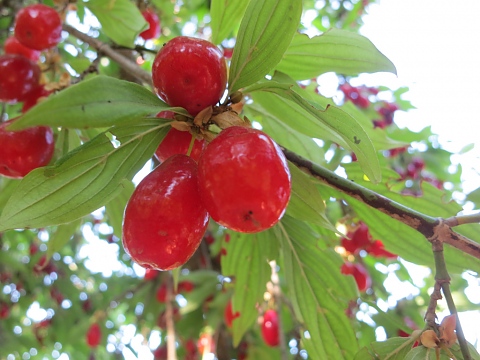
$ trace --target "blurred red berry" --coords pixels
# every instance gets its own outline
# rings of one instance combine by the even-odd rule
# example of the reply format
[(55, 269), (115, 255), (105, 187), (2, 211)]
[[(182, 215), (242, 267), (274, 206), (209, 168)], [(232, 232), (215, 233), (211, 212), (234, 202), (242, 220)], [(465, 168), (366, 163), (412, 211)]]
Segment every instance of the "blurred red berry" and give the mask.
[(149, 24), (149, 28), (140, 33), (139, 36), (143, 38), (144, 40), (148, 40), (156, 38), (160, 35), (160, 21), (158, 17), (158, 16), (153, 9), (148, 9), (144, 11), (143, 10), (142, 14), (144, 18), (147, 22)]
[(32, 49), (26, 46), (19, 42), (17, 38), (12, 36), (6, 40), (4, 44), (4, 48), (5, 54), (14, 54), (21, 55), (29, 59), (34, 62), (38, 62), (40, 55), (40, 51)]
[(144, 274), (144, 279), (148, 281), (151, 280), (155, 279), (158, 275), (159, 273), (160, 272), (154, 269), (146, 269), (145, 276)]
[(179, 293), (183, 293), (182, 292), (186, 293), (190, 292), (195, 288), (195, 284), (189, 281), (183, 281), (178, 283), (178, 289), (177, 289)]
[(274, 347), (278, 345), (280, 341), (280, 337), (278, 319), (278, 314), (275, 310), (269, 309), (264, 314), (262, 328), (261, 326), (262, 337), (266, 344), (271, 347)]
[(102, 336), (100, 327), (96, 322), (89, 327), (86, 336), (87, 343), (89, 347), (94, 348), (98, 346), (100, 344)]
[(359, 291), (363, 292), (370, 288), (372, 284), (372, 280), (367, 270), (363, 265), (357, 263), (345, 262), (341, 267), (341, 273), (345, 275), (353, 275), (358, 287)]

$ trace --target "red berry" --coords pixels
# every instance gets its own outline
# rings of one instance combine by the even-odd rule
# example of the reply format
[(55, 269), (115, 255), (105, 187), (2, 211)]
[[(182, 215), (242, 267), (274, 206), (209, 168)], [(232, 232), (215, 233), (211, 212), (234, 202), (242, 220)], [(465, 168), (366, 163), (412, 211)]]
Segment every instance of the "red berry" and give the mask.
[(190, 37), (180, 36), (169, 41), (157, 54), (152, 67), (152, 77), (156, 93), (167, 103), (171, 106), (177, 106), (185, 108), (191, 115), (195, 116), (206, 107), (215, 105), (223, 95), (226, 87), (227, 75), (226, 63), (221, 51), (213, 44), (204, 40)]
[(199, 160), (198, 171), (199, 188), (202, 201), (213, 219), (222, 225), (236, 231), (249, 233), (258, 232), (269, 228), (276, 224), (283, 215), (289, 200), (291, 189), (291, 181), (286, 159), (277, 144), (267, 135), (259, 130), (233, 126), (221, 132), (204, 150)]
[(0, 124), (0, 158), (0, 175), (12, 178), (22, 178), (34, 169), (47, 165), (53, 156), (54, 146), (53, 132), (51, 128), (41, 126), (28, 128), (20, 131), (8, 131), (5, 129), (12, 121), (10, 121)]
[(37, 64), (34, 63), (27, 58), (21, 55), (5, 54), (7, 55), (0, 55), (0, 102), (16, 102), (23, 99), (24, 96), (38, 85), (40, 77), (40, 69)]
[(368, 226), (364, 223), (360, 222), (357, 227), (353, 233), (349, 232), (348, 236), (350, 240), (346, 238), (342, 238), (341, 243), (344, 248), (348, 251), (352, 253), (356, 253), (371, 246), (372, 238), (369, 232)]
[(159, 166), (143, 179), (136, 188), (127, 205), (125, 212), (123, 228), (123, 245), (126, 251), (135, 262), (147, 268), (162, 270), (169, 270), (185, 264), (199, 246), (207, 227), (209, 217), (207, 211), (200, 202), (197, 181), (197, 163), (186, 155), (174, 155)]
[[(157, 301), (161, 303), (165, 303), (166, 302), (167, 292), (167, 288), (166, 284), (162, 284), (157, 291), (156, 296)], [(155, 270), (150, 270), (153, 271), (157, 271)], [(151, 269), (146, 269), (149, 270)]]
[(13, 54), (22, 55), (34, 62), (38, 62), (40, 55), (40, 51), (35, 50), (25, 46), (19, 42), (17, 38), (11, 35), (5, 42), (4, 46), (4, 50), (6, 54)]
[[(176, 154), (182, 154), (186, 155), (188, 151), (193, 135), (186, 131), (181, 131), (174, 128), (171, 128), (162, 141), (156, 151), (155, 154), (159, 161), (163, 162), (170, 157)], [(195, 139), (193, 147), (189, 156), (197, 162), (198, 162), (200, 155), (203, 150), (205, 146), (205, 141)]]
[(341, 273), (345, 275), (353, 275), (358, 287), (359, 291), (363, 292), (370, 288), (372, 284), (372, 280), (367, 270), (363, 265), (357, 263), (345, 262), (341, 267)]
[(100, 327), (96, 322), (89, 327), (86, 336), (88, 346), (94, 348), (98, 346), (100, 344), (102, 336)]
[(153, 352), (154, 358), (156, 360), (167, 360), (168, 355), (168, 351), (166, 346), (164, 345), (159, 347)]
[(146, 269), (145, 276), (144, 274), (144, 279), (148, 281), (151, 280), (155, 279), (158, 275), (160, 273), (156, 270), (152, 269)]
[(195, 288), (195, 284), (189, 281), (183, 281), (178, 283), (178, 292), (181, 293), (186, 293), (190, 292)]
[(17, 13), (15, 23), (15, 37), (24, 45), (32, 49), (39, 50), (44, 50), (57, 45), (61, 41), (62, 22), (58, 13), (51, 7), (41, 4), (33, 4), (23, 8)]
[(53, 92), (49, 90), (46, 90), (44, 85), (39, 85), (29, 92), (23, 97), (23, 103), (22, 112), (24, 113), (37, 104), (40, 99), (43, 98), (47, 97)]
[(263, 318), (263, 322), (261, 330), (263, 339), (268, 346), (273, 347), (277, 346), (280, 341), (280, 336), (278, 322), (278, 315), (276, 311), (269, 309), (264, 314)]
[(142, 12), (142, 14), (149, 25), (149, 28), (140, 33), (139, 36), (146, 40), (152, 39), (158, 37), (160, 34), (160, 21), (156, 13), (155, 13), (153, 9), (148, 9)]
[(227, 326), (227, 327), (231, 328), (232, 326), (233, 320), (240, 316), (240, 312), (237, 311), (234, 315), (233, 311), (232, 304), (231, 300), (229, 300), (225, 308), (224, 313), (224, 319)]
[(5, 319), (9, 316), (10, 312), (10, 306), (5, 302), (0, 302), (0, 319)]

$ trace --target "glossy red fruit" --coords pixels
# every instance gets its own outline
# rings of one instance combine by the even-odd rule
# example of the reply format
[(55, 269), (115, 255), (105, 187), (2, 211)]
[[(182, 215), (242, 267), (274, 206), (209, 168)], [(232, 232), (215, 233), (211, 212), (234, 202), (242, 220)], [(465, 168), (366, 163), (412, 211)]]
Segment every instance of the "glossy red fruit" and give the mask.
[(100, 344), (102, 336), (100, 327), (96, 322), (89, 327), (86, 336), (87, 343), (89, 347), (94, 348), (98, 346)]
[(132, 259), (142, 266), (159, 270), (169, 270), (185, 264), (199, 246), (207, 227), (209, 216), (200, 200), (197, 182), (197, 165), (195, 161), (186, 155), (174, 155), (159, 166), (143, 179), (139, 184), (132, 195), (126, 207), (123, 226), (123, 246)]
[(47, 165), (50, 161), (53, 155), (54, 149), (54, 143), (53, 132), (51, 128), (42, 126), (33, 127), (18, 131), (7, 131), (6, 128), (13, 120), (0, 124), (0, 175), (12, 178), (22, 178), (34, 169)]
[(38, 86), (41, 71), (37, 64), (34, 63), (27, 58), (21, 55), (5, 54), (7, 55), (0, 55), (0, 102), (14, 102), (21, 101), (25, 95), (37, 86)]
[(224, 313), (224, 319), (227, 326), (227, 327), (231, 328), (232, 326), (233, 320), (234, 320), (240, 316), (240, 312), (233, 313), (232, 303), (231, 300), (229, 300), (225, 308)]
[(48, 97), (52, 92), (52, 91), (45, 89), (45, 85), (39, 85), (32, 90), (23, 97), (23, 101), (22, 112), (24, 113), (34, 106), (38, 103), (40, 99)]
[(146, 30), (140, 33), (139, 36), (143, 38), (145, 40), (156, 38), (160, 35), (160, 21), (158, 17), (158, 16), (153, 9), (148, 9), (144, 11), (143, 10), (142, 14), (144, 18), (147, 22), (149, 24), (149, 28)]
[[(171, 128), (168, 132), (165, 137), (160, 144), (155, 153), (155, 155), (160, 162), (164, 162), (166, 160), (170, 157), (176, 154), (182, 154), (186, 155), (188, 151), (192, 138), (192, 134), (186, 131), (181, 131), (174, 128)], [(205, 146), (205, 141), (195, 139), (193, 147), (189, 156), (197, 162)]]
[(21, 55), (26, 57), (32, 61), (37, 62), (40, 56), (40, 51), (35, 50), (28, 47), (19, 42), (17, 38), (12, 36), (5, 41), (4, 46), (4, 50), (6, 54), (12, 54)]
[(39, 50), (44, 50), (57, 45), (61, 41), (62, 22), (58, 13), (51, 7), (41, 4), (33, 4), (23, 8), (16, 14), (14, 33), (19, 42), (32, 49)]
[(363, 292), (370, 288), (372, 284), (372, 280), (367, 270), (363, 265), (356, 263), (347, 262), (342, 265), (341, 269), (341, 273), (345, 275), (353, 275), (358, 287), (359, 291)]
[(283, 215), (289, 200), (291, 189), (291, 181), (286, 159), (277, 144), (267, 135), (259, 130), (234, 126), (221, 132), (204, 150), (199, 160), (198, 171), (199, 188), (202, 201), (213, 219), (223, 226), (236, 231), (248, 233), (258, 232), (269, 228), (276, 224)]
[(280, 337), (278, 321), (278, 315), (275, 310), (269, 309), (264, 314), (263, 319), (263, 323), (261, 329), (263, 339), (268, 346), (273, 347), (277, 346), (280, 341)]
[(201, 39), (183, 36), (179, 36), (169, 41), (158, 53), (155, 58), (152, 69), (153, 82), (156, 93), (167, 103), (171, 106), (177, 106), (185, 108), (191, 115), (195, 116), (205, 108), (216, 104), (224, 94), (227, 78), (227, 72), (226, 63), (222, 53), (216, 46), (209, 42)]

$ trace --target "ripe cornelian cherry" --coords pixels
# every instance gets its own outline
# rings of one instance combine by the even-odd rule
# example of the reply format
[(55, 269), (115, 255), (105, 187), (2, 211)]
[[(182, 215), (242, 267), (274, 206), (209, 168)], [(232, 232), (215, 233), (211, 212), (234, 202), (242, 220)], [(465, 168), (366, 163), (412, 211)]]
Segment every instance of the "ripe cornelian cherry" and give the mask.
[(86, 336), (87, 343), (89, 347), (94, 348), (98, 346), (100, 344), (102, 336), (100, 327), (96, 322), (89, 327)]
[(159, 270), (169, 270), (182, 265), (188, 261), (200, 244), (207, 227), (209, 216), (206, 210), (200, 201), (197, 182), (197, 165), (195, 161), (186, 155), (174, 155), (156, 168), (140, 182), (131, 197), (126, 207), (123, 226), (123, 246), (132, 259), (142, 266)]
[(277, 346), (280, 341), (280, 336), (278, 322), (278, 315), (275, 310), (269, 309), (264, 314), (263, 319), (263, 323), (261, 328), (262, 334), (263, 339), (268, 346), (273, 347)]
[[(160, 162), (163, 162), (170, 157), (176, 154), (182, 154), (186, 155), (188, 151), (192, 139), (192, 135), (187, 131), (181, 131), (174, 128), (171, 128), (168, 132), (165, 137), (160, 144), (155, 153), (156, 156)], [(205, 145), (205, 141), (196, 139), (195, 138), (193, 147), (190, 155), (197, 163)]]
[(158, 16), (153, 9), (148, 9), (144, 11), (143, 10), (142, 14), (144, 18), (147, 22), (149, 24), (149, 28), (140, 33), (139, 36), (143, 38), (145, 40), (149, 40), (155, 38), (157, 38), (160, 34), (160, 21), (158, 17)]
[(226, 63), (221, 51), (213, 44), (205, 40), (183, 36), (179, 36), (166, 43), (156, 56), (152, 68), (152, 75), (155, 91), (169, 106), (177, 106), (185, 108), (191, 115), (195, 116), (206, 107), (216, 105), (224, 93), (227, 79), (227, 72)]
[(54, 149), (54, 141), (53, 132), (50, 127), (39, 126), (33, 127), (18, 131), (9, 131), (5, 128), (15, 120), (11, 120), (0, 125), (0, 175), (12, 178), (22, 178), (31, 171), (39, 167), (46, 166), (50, 161), (53, 155)]
[(0, 55), (0, 102), (14, 102), (21, 101), (25, 95), (37, 86), (38, 86), (41, 71), (37, 64), (34, 63), (27, 58), (21, 55), (6, 54), (4, 55)]
[(35, 50), (25, 46), (19, 42), (17, 38), (11, 35), (5, 42), (4, 46), (4, 50), (6, 54), (13, 54), (22, 55), (34, 62), (38, 61), (40, 56), (40, 51)]
[(22, 111), (23, 113), (27, 111), (31, 108), (36, 105), (41, 98), (45, 98), (49, 96), (52, 92), (51, 90), (47, 90), (44, 85), (39, 85), (26, 94), (23, 98), (23, 102)]
[(200, 195), (203, 203), (213, 219), (220, 224), (230, 229), (241, 232), (250, 233), (258, 232), (269, 228), (276, 224), (283, 215), (289, 200), (291, 189), (291, 182), (290, 175), (286, 160), (278, 145), (267, 135), (259, 130), (236, 126), (233, 126), (222, 131), (203, 151), (198, 164), (198, 175)]
[(44, 50), (57, 45), (61, 41), (62, 22), (58, 13), (51, 7), (41, 4), (33, 4), (23, 8), (16, 14), (14, 33), (15, 37), (24, 45), (32, 49), (39, 50)]

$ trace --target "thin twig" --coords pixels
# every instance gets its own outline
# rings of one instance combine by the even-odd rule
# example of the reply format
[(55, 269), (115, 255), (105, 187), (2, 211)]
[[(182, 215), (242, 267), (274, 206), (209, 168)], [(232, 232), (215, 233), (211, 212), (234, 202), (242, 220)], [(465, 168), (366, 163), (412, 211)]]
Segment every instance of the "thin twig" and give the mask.
[(166, 316), (167, 338), (167, 360), (177, 360), (176, 351), (175, 326), (173, 317), (174, 317), (173, 311), (173, 306), (172, 302), (174, 298), (173, 289), (173, 278), (169, 275), (166, 283), (167, 287), (166, 306)]
[(281, 356), (281, 360), (288, 360), (288, 352), (284, 334), (282, 321), (281, 316), (282, 296), (280, 287), (279, 282), (279, 277), (277, 272), (276, 267), (277, 266), (276, 261), (271, 261), (270, 264), (272, 272), (271, 279), (273, 286), (272, 293), (277, 310), (278, 316), (279, 340), (279, 344)]
[(453, 227), (465, 224), (474, 223), (480, 223), (480, 213), (476, 213), (476, 214), (465, 215), (457, 216), (453, 216), (444, 220), (447, 225), (451, 227)]
[(108, 45), (82, 32), (67, 24), (63, 24), (63, 29), (73, 36), (95, 48), (99, 53), (102, 53), (114, 61), (118, 63), (121, 68), (134, 76), (151, 87), (153, 87), (152, 78), (150, 73), (146, 71), (141, 68), (134, 62), (125, 57)]

